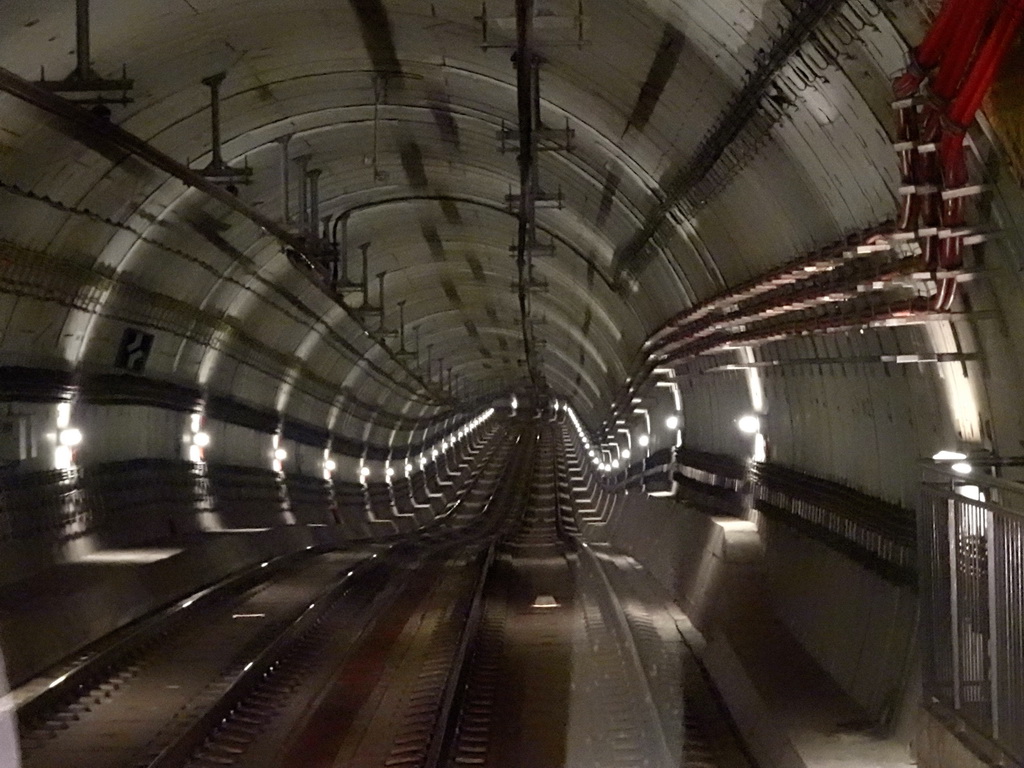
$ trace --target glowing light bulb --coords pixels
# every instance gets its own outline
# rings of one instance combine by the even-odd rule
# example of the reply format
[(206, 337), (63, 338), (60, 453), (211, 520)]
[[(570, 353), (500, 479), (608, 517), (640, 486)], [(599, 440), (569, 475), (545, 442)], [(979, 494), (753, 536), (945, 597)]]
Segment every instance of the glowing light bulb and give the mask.
[(760, 432), (760, 419), (755, 415), (750, 414), (740, 417), (737, 421), (737, 426), (741, 432), (752, 435)]

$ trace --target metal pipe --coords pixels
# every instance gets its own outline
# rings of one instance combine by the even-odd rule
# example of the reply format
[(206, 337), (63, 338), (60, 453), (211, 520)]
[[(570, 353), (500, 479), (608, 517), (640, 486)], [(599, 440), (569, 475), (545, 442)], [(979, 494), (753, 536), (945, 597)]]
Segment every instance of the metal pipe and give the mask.
[(220, 105), (219, 89), (226, 76), (226, 72), (221, 72), (202, 79), (202, 83), (209, 87), (211, 96), (211, 117), (212, 167), (219, 167), (223, 165), (221, 146)]
[(308, 189), (307, 185), (308, 177), (308, 166), (312, 155), (306, 154), (295, 158), (295, 162), (300, 167), (299, 182), (299, 225), (302, 232), (308, 232), (309, 225), (308, 196)]
[(79, 79), (85, 81), (92, 79), (90, 43), (90, 15), (89, 0), (76, 0), (76, 48), (77, 66), (76, 73)]
[[(338, 249), (341, 268), (341, 272), (340, 279), (342, 284), (348, 286), (352, 285), (349, 273), (348, 232), (348, 223), (354, 209), (349, 209), (335, 217), (331, 234), (331, 240)], [(339, 226), (340, 228), (340, 239), (339, 236)]]
[(290, 170), (289, 145), (292, 135), (286, 134), (277, 140), (281, 147), (281, 165), (280, 169), (281, 175), (282, 205), (282, 220), (285, 225), (289, 225), (291, 221), (290, 208)]
[(380, 320), (379, 327), (382, 332), (384, 329), (385, 314), (384, 295), (384, 282), (387, 271), (382, 271), (377, 274), (379, 284), (378, 299), (379, 297), (378, 307), (380, 314)]
[(515, 62), (517, 77), (517, 98), (519, 133), (519, 147), (520, 193), (516, 255), (521, 332), (531, 381), (536, 387), (539, 383), (533, 363), (532, 346), (529, 328), (528, 273), (527, 254), (534, 218), (537, 186), (536, 171), (537, 153), (535, 123), (538, 118), (535, 113), (537, 64), (534, 48), (534, 0), (515, 0), (517, 39)]
[(406, 352), (405, 343), (405, 322), (404, 309), (406, 302), (404, 299), (396, 303), (399, 310), (399, 339), (400, 343), (399, 348), (400, 352), (404, 353)]
[(370, 242), (359, 245), (362, 252), (362, 280), (363, 306), (369, 306), (368, 293), (368, 250), (370, 246)]
[[(0, 66), (0, 90), (57, 118), (63, 129), (77, 141), (105, 155), (118, 155), (125, 152), (138, 158), (212, 198), (256, 224), (263, 232), (275, 238), (298, 257), (304, 268), (315, 270), (315, 264), (307, 242), (287, 229), (284, 225), (247, 204), (240, 198), (120, 127), (64, 99)], [(385, 347), (386, 354), (413, 380), (422, 386), (426, 384), (417, 373), (410, 370)], [(364, 328), (358, 317), (354, 317), (359, 327)], [(353, 317), (351, 312), (342, 304), (346, 312)]]
[(307, 231), (312, 238), (318, 237), (319, 211), (320, 202), (319, 195), (319, 179), (322, 173), (321, 169), (314, 169), (307, 172), (307, 176), (309, 187), (309, 212), (307, 224)]

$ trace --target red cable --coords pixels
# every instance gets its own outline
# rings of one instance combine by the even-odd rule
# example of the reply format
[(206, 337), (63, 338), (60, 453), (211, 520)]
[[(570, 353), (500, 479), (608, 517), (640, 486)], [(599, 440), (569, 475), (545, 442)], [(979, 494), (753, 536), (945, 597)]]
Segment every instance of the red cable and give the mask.
[(953, 101), (947, 113), (947, 117), (954, 125), (965, 127), (971, 123), (1004, 58), (1015, 38), (1024, 17), (1024, 0), (1011, 0), (998, 16), (993, 30), (982, 47), (960, 92)]
[(958, 88), (966, 75), (973, 56), (982, 38), (991, 15), (994, 4), (993, 0), (973, 0), (957, 26), (955, 35), (945, 50), (941, 52), (938, 68), (931, 78), (929, 84), (930, 91), (942, 101), (948, 101), (957, 95)]

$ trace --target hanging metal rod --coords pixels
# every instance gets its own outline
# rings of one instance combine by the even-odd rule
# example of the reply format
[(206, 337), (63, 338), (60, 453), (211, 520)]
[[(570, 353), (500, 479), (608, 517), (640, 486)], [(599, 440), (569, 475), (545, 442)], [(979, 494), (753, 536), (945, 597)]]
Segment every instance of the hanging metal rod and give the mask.
[[(310, 241), (252, 207), (228, 191), (129, 132), (36, 84), (30, 82), (0, 66), (0, 90), (59, 119), (58, 126), (70, 138), (107, 156), (123, 153), (138, 158), (219, 202), (257, 225), (262, 231), (278, 240), (318, 281), (324, 270), (320, 264), (324, 249), (323, 242)], [(436, 404), (448, 401), (443, 393), (434, 392), (421, 375), (412, 370), (385, 345), (381, 347), (391, 361)], [(370, 331), (358, 317), (337, 297), (336, 301), (365, 334), (370, 339)], [(396, 384), (416, 394), (416, 389), (396, 380)], [(321, 289), (333, 296), (325, 277)]]

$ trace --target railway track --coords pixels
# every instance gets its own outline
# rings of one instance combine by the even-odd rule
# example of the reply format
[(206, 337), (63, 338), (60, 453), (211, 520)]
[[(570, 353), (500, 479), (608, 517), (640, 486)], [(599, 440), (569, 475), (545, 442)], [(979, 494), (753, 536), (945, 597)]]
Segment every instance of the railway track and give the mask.
[[(499, 446), (485, 456), (466, 489), (446, 515), (423, 531), (418, 540), (400, 540), (350, 552), (309, 551), (282, 558), (184, 599), (168, 609), (110, 637), (20, 690), (19, 712), (23, 765), (29, 768), (67, 767), (69, 759), (92, 768), (219, 764), (244, 752), (246, 739), (264, 733), (276, 714), (301, 697), (301, 685), (318, 662), (316, 649), (328, 645), (340, 656), (399, 596), (430, 559), (477, 536), (490, 519), (481, 513), (503, 468), (509, 450)], [(218, 728), (233, 735), (212, 742), (209, 735)]]
[(708, 690), (684, 685), (684, 676), (700, 676), (677, 633), (669, 607), (609, 554), (590, 549), (575, 536), (565, 504), (571, 492), (551, 424), (513, 422), (506, 441), (483, 462), (473, 484), (446, 517), (417, 538), (345, 563), (339, 553), (316, 552), (268, 567), (269, 578), (208, 595), (202, 612), (152, 631), (106, 666), (106, 676), (78, 677), (74, 698), (64, 694), (61, 706), (44, 707), (25, 731), (26, 768), (66, 765), (70, 754), (89, 756), (78, 764), (156, 768), (384, 766), (391, 768), (534, 768), (538, 766), (748, 768), (745, 756), (723, 733)]

